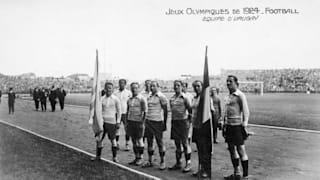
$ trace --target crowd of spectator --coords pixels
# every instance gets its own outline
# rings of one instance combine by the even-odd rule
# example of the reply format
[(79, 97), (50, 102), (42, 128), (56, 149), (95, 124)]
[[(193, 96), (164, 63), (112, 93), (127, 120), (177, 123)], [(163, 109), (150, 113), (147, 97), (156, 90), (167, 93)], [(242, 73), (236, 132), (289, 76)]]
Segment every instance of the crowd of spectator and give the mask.
[[(320, 92), (320, 69), (270, 69), (268, 70), (222, 70), (221, 73), (222, 80), (226, 78), (228, 74), (233, 74), (237, 76), (240, 81), (247, 82), (263, 82), (263, 88), (265, 92), (304, 92), (308, 91), (315, 92)], [(259, 84), (250, 84), (244, 83), (242, 88), (247, 89), (254, 90), (258, 88), (259, 90)]]
[(92, 86), (92, 80), (86, 81), (79, 81), (67, 78), (42, 77), (32, 78), (25, 78), (17, 76), (2, 76), (4, 77), (0, 77), (0, 88), (3, 92), (7, 92), (10, 87), (11, 87), (18, 93), (31, 93), (34, 88), (39, 87), (43, 87), (47, 89), (49, 89), (52, 85), (60, 87), (61, 86), (65, 87), (69, 92), (89, 92)]
[[(226, 79), (229, 74), (234, 75), (238, 77), (240, 84), (240, 88), (242, 91), (260, 93), (262, 85), (263, 92), (320, 92), (320, 69), (275, 69), (253, 70), (231, 70), (223, 69), (220, 75), (210, 76), (210, 85), (218, 88), (222, 91), (227, 92), (226, 83)], [(203, 76), (194, 76), (190, 78), (185, 80), (190, 84), (196, 79), (201, 80)], [(165, 87), (172, 86), (172, 82), (169, 82), (164, 85)], [(172, 89), (171, 87), (166, 89)]]
[[(257, 70), (227, 70), (223, 69), (220, 75), (210, 77), (210, 84), (218, 88), (222, 91), (226, 91), (225, 78), (226, 80), (227, 75), (232, 74), (238, 77), (240, 81), (245, 83), (240, 83), (240, 87), (243, 91), (250, 92), (260, 92), (261, 84), (257, 83), (249, 83), (252, 82), (263, 82), (263, 92), (304, 92), (308, 91), (313, 92), (320, 92), (320, 69), (279, 69)], [(19, 76), (0, 76), (0, 88), (3, 92), (7, 92), (11, 86), (17, 93), (29, 93), (36, 87), (43, 87), (47, 89), (53, 85), (58, 87), (63, 86), (68, 92), (75, 93), (90, 92), (92, 87), (92, 78), (87, 80), (66, 78), (44, 77), (27, 78)], [(173, 80), (161, 80), (157, 79), (163, 91), (166, 92), (172, 90)], [(202, 76), (194, 76), (184, 80), (190, 84), (197, 79), (202, 79)], [(117, 84), (117, 80), (115, 78), (114, 83)], [(190, 90), (193, 87), (189, 86)]]

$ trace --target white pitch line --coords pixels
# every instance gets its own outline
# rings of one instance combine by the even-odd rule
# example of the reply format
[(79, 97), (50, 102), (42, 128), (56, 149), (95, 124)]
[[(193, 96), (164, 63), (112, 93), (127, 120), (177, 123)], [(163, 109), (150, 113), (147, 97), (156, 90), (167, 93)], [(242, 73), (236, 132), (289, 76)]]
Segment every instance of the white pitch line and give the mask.
[[(263, 128), (274, 129), (283, 130), (294, 131), (303, 132), (312, 133), (316, 133), (320, 134), (320, 131), (314, 130), (305, 129), (293, 128), (283, 127), (277, 126), (263, 125), (253, 124), (249, 124), (249, 126)], [(65, 104), (65, 106), (75, 107), (82, 108), (89, 108), (89, 104), (88, 106), (79, 105)], [(25, 98), (24, 100), (26, 100)]]
[[(46, 137), (35, 132), (28, 130), (16, 125), (10, 123), (2, 120), (0, 118), (0, 123), (6, 124), (7, 125), (21, 130), (31, 134), (47, 140), (61, 145), (69, 148), (82, 153), (86, 154), (90, 156), (96, 156), (93, 154), (75, 147), (64, 143), (57, 140), (52, 139), (48, 137)], [(157, 180), (161, 180), (160, 178), (147, 174), (143, 172), (141, 172), (123, 165), (116, 163), (107, 159), (101, 158), (101, 160), (102, 160), (113, 165), (117, 166), (122, 169), (127, 170), (129, 171), (151, 179)]]
[(249, 126), (263, 128), (274, 129), (281, 130), (296, 131), (301, 132), (312, 133), (316, 133), (320, 134), (320, 131), (315, 130), (301, 129), (293, 128), (283, 127), (275, 126), (263, 125), (253, 124), (249, 124)]

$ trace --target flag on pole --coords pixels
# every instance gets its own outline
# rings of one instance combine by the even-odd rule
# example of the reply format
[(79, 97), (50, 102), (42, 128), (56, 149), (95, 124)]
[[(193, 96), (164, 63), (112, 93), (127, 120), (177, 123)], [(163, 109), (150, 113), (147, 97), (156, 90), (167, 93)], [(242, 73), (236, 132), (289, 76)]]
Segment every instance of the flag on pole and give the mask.
[(99, 69), (98, 50), (96, 50), (96, 58), (94, 74), (92, 91), (91, 94), (90, 110), (89, 119), (89, 124), (92, 124), (92, 126), (95, 136), (98, 136), (103, 130), (103, 124), (102, 111), (101, 96), (100, 98), (101, 86), (100, 82)]
[(197, 116), (197, 120), (199, 124), (202, 124), (206, 122), (210, 119), (211, 119), (211, 115), (210, 100), (210, 85), (209, 81), (208, 64), (207, 51), (207, 47), (206, 45), (205, 57), (204, 70), (203, 79), (203, 83), (202, 92), (200, 96), (200, 99), (198, 108), (197, 112), (198, 112)]
[[(211, 116), (211, 108), (210, 89), (210, 85), (209, 78), (207, 50), (207, 46), (206, 45), (205, 56), (204, 71), (203, 78), (202, 93), (201, 91), (199, 103), (197, 111), (197, 118), (196, 120), (198, 125), (200, 125), (206, 123), (209, 119), (210, 123), (210, 129), (211, 133), (207, 135), (210, 136), (211, 134), (211, 140), (208, 142), (205, 143), (210, 143), (212, 150), (210, 153), (214, 152), (213, 151), (213, 141), (212, 143), (213, 136)], [(198, 171), (200, 172), (201, 166), (200, 160), (199, 158), (199, 162)], [(211, 169), (211, 159), (212, 155), (210, 158), (210, 171)], [(198, 175), (198, 179), (200, 179), (200, 173)]]

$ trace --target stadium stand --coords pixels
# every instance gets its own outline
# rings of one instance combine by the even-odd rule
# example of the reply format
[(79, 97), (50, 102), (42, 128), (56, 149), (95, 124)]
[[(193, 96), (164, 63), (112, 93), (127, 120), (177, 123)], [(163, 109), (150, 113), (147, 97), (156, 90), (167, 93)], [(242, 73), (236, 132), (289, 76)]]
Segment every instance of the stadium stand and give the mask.
[[(320, 91), (320, 69), (274, 69), (252, 70), (238, 70), (222, 69), (220, 75), (212, 76), (210, 78), (210, 84), (220, 89), (220, 91), (226, 91), (226, 82), (225, 82), (227, 75), (231, 74), (236, 75), (239, 79), (239, 81), (249, 82), (256, 81), (262, 81), (264, 85), (263, 87), (264, 92), (305, 92), (307, 91), (319, 93)], [(92, 87), (92, 78), (85, 74), (71, 75), (67, 77), (36, 77), (35, 74), (29, 73), (17, 76), (7, 76), (0, 73), (0, 89), (6, 93), (9, 87), (13, 87), (17, 93), (30, 93), (30, 89), (37, 87), (43, 87), (48, 88), (53, 85), (58, 86), (63, 85), (69, 92), (78, 93), (90, 92)], [(254, 92), (259, 91), (259, 84), (249, 83), (240, 84), (240, 89), (246, 92)], [(168, 80), (168, 81), (156, 79), (164, 92), (172, 91), (173, 80)], [(202, 80), (202, 76), (191, 76), (191, 77), (183, 79), (189, 83), (189, 91), (192, 91), (191, 83), (197, 79)], [(117, 79), (109, 80), (114, 83), (117, 88)]]

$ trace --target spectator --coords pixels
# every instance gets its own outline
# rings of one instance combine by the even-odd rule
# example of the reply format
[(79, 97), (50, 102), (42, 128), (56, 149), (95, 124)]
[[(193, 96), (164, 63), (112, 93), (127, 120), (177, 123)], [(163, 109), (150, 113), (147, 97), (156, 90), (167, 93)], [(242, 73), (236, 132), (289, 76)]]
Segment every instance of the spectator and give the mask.
[(211, 90), (211, 96), (213, 104), (215, 110), (213, 114), (213, 133), (214, 143), (216, 144), (218, 143), (217, 136), (218, 126), (218, 122), (221, 121), (221, 102), (219, 97), (218, 96), (217, 88), (212, 87)]
[(40, 96), (40, 89), (37, 87), (36, 87), (33, 92), (33, 99), (35, 103), (35, 106), (37, 112), (39, 108)]
[(57, 92), (57, 96), (59, 100), (60, 108), (62, 111), (64, 108), (64, 102), (66, 94), (66, 92), (63, 87), (62, 85), (60, 89), (59, 87), (56, 92)]
[(14, 92), (12, 87), (9, 88), (8, 97), (8, 102), (9, 110), (9, 114), (14, 114), (14, 106), (16, 95), (15, 97), (15, 92)]
[(45, 88), (43, 87), (41, 90), (40, 94), (41, 108), (42, 111), (46, 111), (46, 103), (48, 94)]
[(54, 86), (55, 85), (53, 85), (50, 90), (49, 93), (49, 99), (51, 106), (52, 112), (56, 111), (55, 110), (56, 101), (57, 95), (56, 90)]

